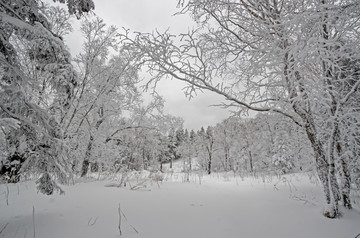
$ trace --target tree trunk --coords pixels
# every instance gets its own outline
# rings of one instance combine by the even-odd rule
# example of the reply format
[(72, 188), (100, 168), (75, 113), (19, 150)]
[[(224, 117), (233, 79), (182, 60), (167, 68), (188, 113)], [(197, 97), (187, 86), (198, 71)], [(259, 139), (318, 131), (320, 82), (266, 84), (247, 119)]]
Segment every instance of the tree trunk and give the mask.
[(352, 209), (352, 206), (350, 196), (350, 192), (351, 178), (349, 169), (346, 160), (346, 158), (344, 158), (342, 146), (339, 140), (340, 136), (340, 132), (338, 129), (336, 140), (337, 138), (336, 145), (336, 150), (338, 158), (340, 158), (340, 162), (339, 166), (340, 166), (339, 170), (340, 178), (340, 184), (341, 188), (340, 191), (342, 200), (344, 207), (348, 209)]
[(253, 173), (253, 160), (251, 151), (248, 151), (249, 155), (249, 162), (250, 168), (250, 172)]
[(189, 171), (193, 170), (192, 169), (192, 161), (190, 155), (188, 161), (189, 165), (188, 168), (189, 166)]
[(224, 164), (225, 170), (227, 173), (230, 169), (231, 171), (231, 166), (230, 162), (229, 155), (230, 154), (228, 146), (225, 146), (224, 151), (225, 149), (225, 156), (224, 154), (225, 158), (225, 162)]
[[(93, 134), (92, 136), (90, 131), (90, 137), (89, 141), (85, 155), (85, 157), (82, 166), (81, 173), (81, 177), (83, 177), (87, 174), (90, 162), (89, 163), (91, 156), (92, 148), (94, 139)], [(102, 123), (103, 123), (104, 119), (102, 118), (100, 118), (97, 122), (95, 126), (96, 131), (97, 131)]]
[(206, 147), (208, 154), (207, 172), (210, 176), (212, 168), (212, 163), (213, 147), (213, 142), (211, 139), (209, 146), (206, 146)]
[(142, 160), (143, 165), (143, 169), (146, 170), (147, 169), (146, 162), (146, 158), (147, 160), (146, 155), (145, 149), (143, 146), (142, 151), (142, 158), (143, 162)]
[[(315, 126), (307, 116), (305, 124), (305, 128), (309, 141), (310, 141), (315, 154), (317, 172), (323, 187), (326, 203), (325, 212), (324, 210), (324, 215), (329, 218), (335, 218), (339, 215), (338, 210), (339, 191), (335, 173), (335, 166), (334, 159), (329, 152), (328, 159), (322, 145), (316, 136), (316, 131)], [(329, 146), (330, 146), (329, 150), (331, 151), (331, 140)]]
[(207, 172), (210, 176), (211, 173), (212, 165), (212, 157), (210, 153), (209, 156), (207, 168)]
[(160, 172), (163, 172), (163, 162), (161, 160), (160, 165)]
[(333, 158), (330, 158), (329, 171), (329, 184), (331, 195), (331, 200), (334, 211), (334, 213), (332, 217), (330, 212), (330, 214), (329, 218), (334, 218), (338, 216), (338, 202), (340, 199), (339, 186), (336, 178), (335, 165)]
[[(328, 146), (329, 151), (328, 156), (325, 152), (323, 145), (325, 141), (321, 141), (318, 137), (316, 126), (314, 121), (312, 113), (309, 109), (310, 105), (307, 103), (307, 94), (301, 83), (301, 77), (298, 71), (294, 73), (295, 81), (299, 83), (299, 91), (297, 91), (294, 80), (290, 80), (291, 72), (294, 72), (292, 62), (288, 53), (285, 53), (285, 60), (284, 73), (288, 88), (289, 97), (291, 101), (298, 96), (298, 92), (301, 93), (303, 100), (303, 105), (298, 101), (294, 101), (292, 106), (294, 110), (300, 117), (302, 119), (305, 131), (315, 154), (316, 167), (319, 178), (323, 188), (326, 202), (326, 206), (324, 211), (324, 215), (329, 218), (336, 218), (338, 215), (338, 204), (339, 190), (335, 174), (334, 151), (334, 146), (335, 139), (334, 134), (330, 135)], [(334, 129), (335, 129), (336, 124), (334, 124)]]
[(337, 145), (338, 133), (339, 132), (338, 128), (338, 124), (339, 123), (335, 122), (333, 124), (333, 130), (332, 134), (330, 138), (329, 147), (329, 172), (331, 187), (334, 198), (337, 203), (341, 198), (340, 195), (339, 187), (338, 183), (336, 179), (335, 162), (335, 145)]
[(341, 194), (344, 207), (348, 209), (352, 209), (352, 206), (350, 198), (350, 189), (351, 181), (350, 172), (348, 168), (347, 164), (344, 158), (343, 157), (340, 161), (341, 165)]
[(84, 159), (82, 164), (81, 173), (81, 177), (85, 177), (88, 171), (89, 165), (90, 164), (88, 159)]
[(89, 159), (91, 155), (92, 146), (93, 140), (93, 136), (90, 136), (89, 142), (87, 148), (85, 155), (85, 157), (82, 164), (81, 175), (81, 177), (85, 177), (88, 171), (89, 166), (90, 162), (89, 164)]

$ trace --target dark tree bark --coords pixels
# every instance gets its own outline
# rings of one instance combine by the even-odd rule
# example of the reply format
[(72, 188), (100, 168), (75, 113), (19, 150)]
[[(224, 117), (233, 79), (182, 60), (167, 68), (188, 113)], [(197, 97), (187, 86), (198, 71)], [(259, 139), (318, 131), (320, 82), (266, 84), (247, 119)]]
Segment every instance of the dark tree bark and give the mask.
[(251, 151), (249, 149), (248, 154), (249, 152), (249, 158), (250, 172), (253, 173), (254, 172), (253, 167), (253, 160)]
[(340, 177), (340, 184), (341, 188), (340, 191), (342, 200), (344, 207), (348, 209), (352, 209), (352, 205), (350, 197), (351, 176), (346, 160), (344, 157), (341, 144), (338, 139), (336, 149), (337, 155), (340, 159), (339, 165), (340, 167), (340, 173), (339, 171)]
[(344, 158), (342, 158), (340, 162), (341, 166), (341, 194), (344, 207), (348, 209), (352, 209), (352, 205), (350, 197), (350, 191), (351, 179), (350, 172), (348, 168), (347, 164)]
[(92, 146), (93, 142), (93, 136), (90, 136), (90, 137), (87, 148), (85, 155), (85, 157), (82, 164), (81, 173), (81, 177), (85, 177), (87, 175), (88, 169), (90, 164), (89, 159), (91, 155)]
[(207, 172), (210, 176), (212, 169), (212, 154), (210, 151), (209, 154), (207, 166)]

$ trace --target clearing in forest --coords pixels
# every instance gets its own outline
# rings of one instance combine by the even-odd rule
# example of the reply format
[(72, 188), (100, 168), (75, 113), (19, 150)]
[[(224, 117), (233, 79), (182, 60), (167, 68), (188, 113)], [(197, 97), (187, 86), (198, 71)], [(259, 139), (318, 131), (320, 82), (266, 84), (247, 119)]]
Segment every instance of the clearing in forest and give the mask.
[[(79, 238), (120, 237), (119, 226), (120, 222), (121, 237), (172, 238), (253, 237), (290, 237), (294, 238), (298, 237), (355, 238), (360, 232), (359, 224), (360, 214), (358, 208), (348, 211), (343, 211), (342, 217), (337, 219), (327, 219), (322, 214), (322, 195), (321, 190), (315, 179), (307, 174), (298, 174), (276, 177), (244, 178), (230, 174), (219, 174), (205, 175), (191, 174), (188, 182), (184, 182), (186, 175), (182, 173), (164, 173), (163, 182), (149, 181), (147, 171), (131, 175), (132, 181), (125, 186), (117, 187), (118, 178), (79, 183), (69, 186), (63, 186), (66, 195), (46, 196), (36, 192), (35, 183), (31, 181), (14, 184), (0, 184), (0, 237)], [(119, 221), (119, 204), (121, 217)]]

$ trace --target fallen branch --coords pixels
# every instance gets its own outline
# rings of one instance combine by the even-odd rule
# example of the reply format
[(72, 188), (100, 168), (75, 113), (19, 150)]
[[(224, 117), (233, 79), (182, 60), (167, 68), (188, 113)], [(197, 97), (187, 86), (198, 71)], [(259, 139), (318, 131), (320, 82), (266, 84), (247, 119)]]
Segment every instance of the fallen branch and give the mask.
[(98, 216), (93, 220), (95, 221), (91, 222), (92, 221), (92, 217), (90, 218), (88, 222), (88, 226), (92, 226), (95, 225), (96, 221), (97, 223), (98, 217)]
[(118, 211), (119, 219), (119, 223), (118, 227), (120, 236), (122, 235), (121, 224), (121, 213), (120, 202), (119, 204)]
[(286, 185), (288, 185), (290, 192), (291, 193), (293, 192), (293, 188), (296, 192), (297, 190), (297, 189), (294, 184), (285, 177), (281, 177), (283, 178), (279, 179), (279, 181), (274, 184), (274, 190), (279, 190), (277, 186), (280, 182), (282, 182)]
[(277, 184), (272, 185), (274, 186), (274, 188), (273, 186), (274, 190), (280, 190), (277, 188)]
[(10, 223), (6, 223), (2, 229), (0, 231), (0, 235), (2, 233), (9, 224)]
[(126, 220), (129, 224), (131, 228), (132, 227), (134, 231), (138, 234), (139, 233), (137, 229), (129, 223), (127, 218), (125, 214), (124, 215), (123, 211), (120, 210), (121, 213), (125, 219), (125, 222)]
[(129, 180), (128, 183), (130, 187), (131, 190), (137, 190), (142, 189), (147, 187), (148, 186), (144, 183), (148, 182), (145, 180), (143, 181), (142, 181), (133, 186), (129, 183), (131, 182)]
[(306, 195), (302, 197), (296, 196), (297, 195), (293, 195), (291, 196), (290, 197), (290, 198), (297, 201), (301, 201), (305, 203), (303, 204), (310, 204), (314, 206), (316, 206), (318, 205), (314, 202), (306, 198)]
[(118, 209), (119, 219), (119, 225), (118, 227), (120, 235), (121, 237), (122, 233), (121, 227), (122, 221), (122, 216), (123, 216), (125, 220), (134, 231), (138, 234), (139, 234), (139, 232), (135, 227), (130, 224), (126, 216), (122, 210), (121, 211), (120, 202), (119, 205)]

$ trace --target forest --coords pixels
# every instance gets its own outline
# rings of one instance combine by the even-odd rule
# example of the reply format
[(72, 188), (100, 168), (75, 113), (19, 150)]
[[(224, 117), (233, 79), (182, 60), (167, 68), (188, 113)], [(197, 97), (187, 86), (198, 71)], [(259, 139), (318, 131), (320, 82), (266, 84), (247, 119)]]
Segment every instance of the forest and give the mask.
[[(189, 14), (197, 27), (178, 35), (173, 35), (170, 29), (163, 32), (142, 33), (110, 25), (92, 12), (96, 6), (92, 0), (55, 0), (48, 3), (38, 0), (0, 0), (0, 92), (0, 185), (16, 184), (31, 180), (36, 182), (36, 190), (47, 196), (66, 192), (63, 188), (80, 181), (87, 181), (91, 178), (103, 176), (107, 178), (144, 171), (164, 177), (174, 167), (179, 168), (184, 177), (183, 182), (190, 182), (193, 174), (208, 176), (225, 173), (245, 178), (281, 177), (296, 174), (313, 174), (317, 179), (322, 196), (323, 215), (328, 218), (342, 218), (342, 210), (358, 209), (360, 202), (360, 44), (360, 2), (356, 0), (258, 0), (178, 0), (173, 3), (178, 6), (178, 15)], [(197, 130), (184, 128), (184, 119), (165, 112), (163, 97), (156, 92), (156, 83), (170, 79), (186, 82), (185, 94), (189, 99), (204, 91), (210, 91), (222, 96), (227, 101), (220, 106), (233, 112), (231, 116), (215, 125), (205, 125)], [(63, 38), (72, 32), (74, 21), (79, 22), (83, 45), (79, 54), (73, 56)], [(247, 116), (250, 112), (255, 112), (252, 117)]]

